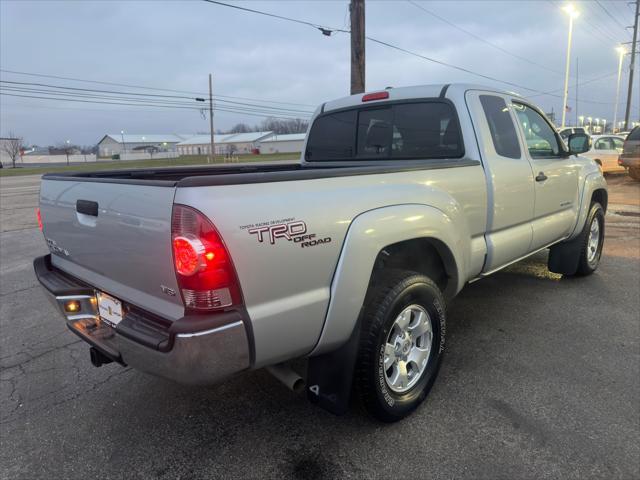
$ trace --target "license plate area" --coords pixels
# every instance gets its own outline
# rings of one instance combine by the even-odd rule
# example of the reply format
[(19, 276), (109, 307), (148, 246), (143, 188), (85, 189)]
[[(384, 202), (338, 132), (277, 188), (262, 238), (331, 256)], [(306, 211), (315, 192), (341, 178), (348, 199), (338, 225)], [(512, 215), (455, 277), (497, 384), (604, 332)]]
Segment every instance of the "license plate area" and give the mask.
[(96, 295), (98, 306), (98, 312), (100, 317), (105, 323), (114, 328), (123, 320), (123, 307), (121, 301), (103, 292), (97, 291)]

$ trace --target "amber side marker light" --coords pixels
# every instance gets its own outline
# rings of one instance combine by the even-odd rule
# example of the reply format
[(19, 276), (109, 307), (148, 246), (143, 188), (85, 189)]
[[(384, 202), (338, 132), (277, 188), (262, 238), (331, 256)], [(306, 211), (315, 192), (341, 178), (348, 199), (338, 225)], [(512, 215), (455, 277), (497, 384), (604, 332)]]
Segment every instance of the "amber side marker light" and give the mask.
[(65, 312), (70, 313), (75, 313), (80, 311), (81, 307), (80, 303), (78, 301), (74, 300), (70, 300), (66, 302), (65, 301), (64, 308)]

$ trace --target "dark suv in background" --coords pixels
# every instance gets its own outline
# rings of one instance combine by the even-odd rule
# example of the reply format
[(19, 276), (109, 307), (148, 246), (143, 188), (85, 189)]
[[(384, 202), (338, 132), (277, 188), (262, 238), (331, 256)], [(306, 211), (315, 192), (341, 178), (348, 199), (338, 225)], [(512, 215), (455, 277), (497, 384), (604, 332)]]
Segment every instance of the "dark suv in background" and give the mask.
[(640, 181), (640, 126), (636, 126), (629, 134), (624, 142), (623, 151), (618, 160), (618, 164), (627, 168), (630, 176), (635, 180)]

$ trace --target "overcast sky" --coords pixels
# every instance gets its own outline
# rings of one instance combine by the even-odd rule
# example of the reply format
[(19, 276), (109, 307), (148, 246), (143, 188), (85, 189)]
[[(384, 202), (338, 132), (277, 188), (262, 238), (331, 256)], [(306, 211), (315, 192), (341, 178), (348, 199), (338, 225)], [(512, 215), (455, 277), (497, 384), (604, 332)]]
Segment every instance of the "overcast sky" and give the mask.
[[(208, 89), (207, 73), (214, 73), (214, 94), (311, 105), (349, 94), (349, 35), (339, 32), (329, 38), (310, 27), (198, 1), (26, 1), (0, 0), (0, 67), (8, 70), (203, 93)], [(511, 56), (459, 30), (406, 1), (367, 1), (366, 10), (366, 35), (438, 60), (542, 92), (562, 93), (568, 22), (560, 1), (419, 1), (417, 4), (485, 40), (532, 63)], [(55, 144), (68, 139), (77, 144), (95, 144), (105, 133), (125, 131), (138, 134), (208, 132), (208, 121), (196, 110), (93, 104), (2, 96), (0, 100), (0, 135), (13, 131), (31, 144)], [(571, 71), (572, 78), (578, 58), (580, 83), (606, 76), (579, 88), (578, 115), (613, 119), (617, 65), (616, 42), (631, 41), (631, 35), (621, 27), (632, 23), (634, 13), (625, 1), (600, 1), (602, 6), (594, 2), (574, 2), (582, 14), (575, 22)], [(366, 46), (366, 89), (434, 83), (471, 82), (500, 87), (530, 96), (536, 92), (490, 81), (370, 42)], [(242, 1), (235, 4), (332, 27), (348, 29), (348, 0), (332, 1)], [(172, 93), (22, 75), (1, 72), (1, 80), (144, 93)], [(221, 111), (215, 114), (216, 128), (225, 129), (240, 121), (254, 125), (262, 118)], [(537, 96), (531, 98), (546, 111), (561, 112), (561, 97)], [(625, 58), (618, 119), (624, 116), (629, 56)], [(632, 119), (638, 120), (640, 82), (635, 83)], [(313, 110), (311, 106), (275, 104), (271, 107)], [(575, 118), (575, 100), (571, 100), (570, 120)], [(575, 97), (575, 78), (571, 79), (570, 97)], [(11, 94), (38, 95), (31, 93), (4, 90)]]

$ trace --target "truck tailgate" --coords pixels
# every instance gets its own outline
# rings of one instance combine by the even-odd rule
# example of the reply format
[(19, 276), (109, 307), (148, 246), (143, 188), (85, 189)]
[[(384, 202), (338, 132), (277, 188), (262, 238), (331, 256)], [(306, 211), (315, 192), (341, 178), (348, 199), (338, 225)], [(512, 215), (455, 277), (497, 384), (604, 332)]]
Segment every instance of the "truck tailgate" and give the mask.
[(68, 180), (49, 180), (44, 178), (41, 185), (40, 202), (44, 235), (51, 251), (53, 265), (89, 284), (124, 301), (171, 320), (180, 319), (184, 311), (173, 266), (171, 243), (171, 216), (175, 187), (134, 184)]

